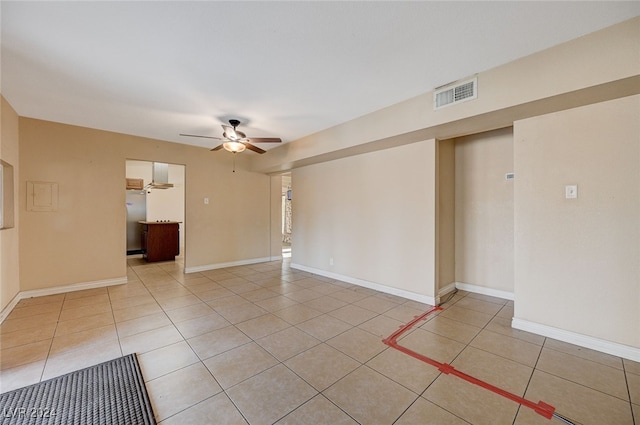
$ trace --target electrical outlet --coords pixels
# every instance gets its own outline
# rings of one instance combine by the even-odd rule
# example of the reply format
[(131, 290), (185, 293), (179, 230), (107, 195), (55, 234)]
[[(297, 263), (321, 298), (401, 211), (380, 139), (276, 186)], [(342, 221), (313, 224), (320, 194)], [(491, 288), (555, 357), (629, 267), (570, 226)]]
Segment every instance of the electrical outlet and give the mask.
[(208, 205), (209, 203), (209, 198), (207, 197), (205, 197), (204, 200), (203, 199), (205, 205)]

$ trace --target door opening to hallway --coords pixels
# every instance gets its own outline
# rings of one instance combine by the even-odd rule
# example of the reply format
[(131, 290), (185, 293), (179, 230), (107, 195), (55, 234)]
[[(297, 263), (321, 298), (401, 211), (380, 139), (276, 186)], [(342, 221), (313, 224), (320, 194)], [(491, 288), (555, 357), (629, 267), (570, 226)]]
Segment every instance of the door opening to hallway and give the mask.
[(292, 201), (291, 178), (291, 174), (289, 173), (282, 176), (282, 254), (283, 258), (290, 258), (292, 246), (291, 245), (292, 223)]

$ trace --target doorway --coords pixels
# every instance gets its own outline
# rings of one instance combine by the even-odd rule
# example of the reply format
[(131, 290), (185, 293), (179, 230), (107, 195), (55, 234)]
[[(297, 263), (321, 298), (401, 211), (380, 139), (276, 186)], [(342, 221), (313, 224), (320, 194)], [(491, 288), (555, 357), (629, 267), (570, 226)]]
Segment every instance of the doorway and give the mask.
[(282, 258), (290, 258), (292, 253), (292, 245), (291, 241), (292, 231), (292, 192), (291, 185), (292, 181), (290, 172), (282, 176)]
[(127, 181), (126, 196), (127, 218), (127, 258), (142, 258), (142, 246), (140, 226), (139, 221), (158, 222), (178, 222), (179, 242), (179, 249), (175, 261), (184, 264), (185, 240), (185, 165), (163, 163), (140, 160), (128, 160), (126, 162), (126, 177)]

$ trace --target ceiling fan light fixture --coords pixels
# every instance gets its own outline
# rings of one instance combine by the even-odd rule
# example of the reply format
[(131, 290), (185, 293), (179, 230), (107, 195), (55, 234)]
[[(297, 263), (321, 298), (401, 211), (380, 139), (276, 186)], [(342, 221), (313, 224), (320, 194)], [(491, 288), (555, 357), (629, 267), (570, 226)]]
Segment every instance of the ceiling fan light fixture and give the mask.
[(238, 153), (243, 152), (246, 148), (246, 147), (243, 143), (235, 141), (230, 141), (223, 143), (223, 145), (224, 149), (230, 152), (234, 153)]

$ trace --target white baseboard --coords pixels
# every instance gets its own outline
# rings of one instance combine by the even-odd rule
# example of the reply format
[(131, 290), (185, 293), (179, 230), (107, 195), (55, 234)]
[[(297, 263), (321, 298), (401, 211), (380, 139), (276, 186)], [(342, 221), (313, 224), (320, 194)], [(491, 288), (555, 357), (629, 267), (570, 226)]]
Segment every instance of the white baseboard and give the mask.
[(20, 297), (21, 293), (19, 292), (18, 292), (9, 303), (4, 307), (0, 313), (0, 323), (2, 323), (22, 298)]
[(575, 345), (587, 348), (631, 360), (636, 362), (640, 362), (640, 348), (625, 345), (597, 338), (550, 326), (513, 317), (512, 322), (512, 327), (521, 330), (547, 337)]
[(435, 305), (435, 297), (425, 295), (368, 281), (328, 271), (293, 263), (292, 262), (291, 268), (311, 273), (322, 276), (375, 290), (389, 294), (398, 296), (429, 305)]
[(511, 292), (490, 288), (476, 285), (460, 282), (455, 282), (455, 287), (460, 290), (494, 297), (513, 301), (515, 299), (513, 291)]
[(185, 273), (192, 273), (205, 271), (237, 266), (247, 265), (273, 261), (272, 258), (281, 259), (281, 257), (263, 257), (259, 258), (249, 259), (222, 263), (218, 263), (199, 266), (187, 267), (184, 269)]
[(0, 323), (2, 323), (15, 307), (20, 300), (34, 297), (38, 297), (58, 294), (77, 291), (97, 288), (128, 283), (128, 278), (125, 276), (123, 277), (103, 280), (79, 283), (32, 290), (23, 291), (19, 292), (5, 308), (0, 313)]

